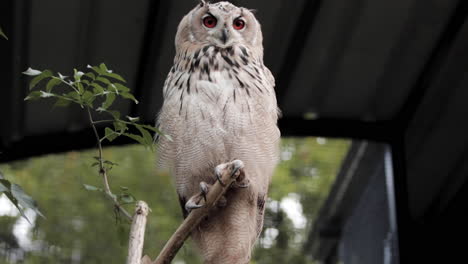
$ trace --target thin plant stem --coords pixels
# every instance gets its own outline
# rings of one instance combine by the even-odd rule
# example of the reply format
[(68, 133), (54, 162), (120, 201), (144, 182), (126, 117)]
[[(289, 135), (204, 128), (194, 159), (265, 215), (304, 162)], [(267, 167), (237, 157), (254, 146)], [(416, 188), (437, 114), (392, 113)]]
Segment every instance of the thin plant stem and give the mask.
[(93, 124), (108, 123), (114, 122), (116, 120), (100, 120), (96, 121), (93, 121)]
[(115, 195), (111, 191), (108, 179), (106, 170), (103, 163), (102, 153), (103, 153), (101, 141), (95, 125), (95, 122), (92, 117), (91, 112), (89, 107), (87, 107), (88, 116), (95, 135), (98, 143), (98, 150), (99, 174), (102, 176), (104, 185), (104, 190), (108, 198), (112, 200), (115, 206), (127, 219), (131, 221), (132, 220), (132, 216), (124, 209), (118, 201)]

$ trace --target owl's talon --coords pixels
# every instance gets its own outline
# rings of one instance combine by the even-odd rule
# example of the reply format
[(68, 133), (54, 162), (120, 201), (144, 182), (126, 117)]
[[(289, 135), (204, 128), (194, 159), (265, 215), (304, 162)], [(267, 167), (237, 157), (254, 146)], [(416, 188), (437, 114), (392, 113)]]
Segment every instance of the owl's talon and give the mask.
[(205, 182), (201, 181), (199, 185), (200, 187), (200, 193), (194, 195), (187, 201), (185, 205), (185, 209), (189, 212), (194, 209), (196, 209), (200, 208), (204, 206), (203, 199), (205, 203), (207, 199), (206, 196), (207, 192), (208, 193), (211, 186)]
[(220, 186), (226, 187), (226, 184), (223, 182), (221, 176), (222, 178), (222, 171), (225, 169), (226, 165), (227, 164), (221, 164), (215, 167), (215, 175), (217, 179), (217, 181), (222, 185)]
[(185, 205), (185, 210), (186, 208), (187, 212), (190, 212), (191, 210), (200, 208), (204, 205), (202, 205), (195, 203), (191, 198)]
[(209, 189), (210, 186), (205, 182), (201, 181), (203, 182), (200, 182), (200, 186), (201, 194), (205, 201), (206, 203), (206, 194), (208, 193)]
[[(238, 177), (241, 173), (242, 175), (242, 171), (239, 171), (244, 168), (244, 165), (242, 161), (240, 160), (235, 160), (231, 162), (232, 166), (231, 178), (232, 177)], [(235, 175), (239, 173), (239, 175)]]

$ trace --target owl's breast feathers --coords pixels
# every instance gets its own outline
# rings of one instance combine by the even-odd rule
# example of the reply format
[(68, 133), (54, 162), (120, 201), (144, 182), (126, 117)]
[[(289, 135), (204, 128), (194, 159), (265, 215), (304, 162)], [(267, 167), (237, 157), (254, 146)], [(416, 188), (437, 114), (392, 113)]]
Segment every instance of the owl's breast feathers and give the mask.
[(176, 159), (179, 166), (190, 166), (191, 162), (213, 163), (233, 158), (245, 159), (252, 158), (267, 162), (276, 159), (276, 147), (279, 136), (279, 131), (276, 125), (278, 116), (277, 104), (274, 89), (274, 79), (269, 70), (264, 66), (262, 57), (257, 57), (244, 46), (235, 46), (224, 49), (215, 46), (209, 45), (196, 49), (179, 51), (174, 60), (174, 64), (169, 73), (164, 86), (164, 104), (159, 115), (158, 122), (161, 130), (172, 137), (173, 141), (161, 138), (159, 145), (160, 156), (163, 163)]

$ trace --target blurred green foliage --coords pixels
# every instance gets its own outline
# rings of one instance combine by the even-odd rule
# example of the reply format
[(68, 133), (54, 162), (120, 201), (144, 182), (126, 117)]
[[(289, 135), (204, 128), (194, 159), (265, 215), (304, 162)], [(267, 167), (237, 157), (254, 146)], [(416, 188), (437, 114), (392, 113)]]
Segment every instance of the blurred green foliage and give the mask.
[[(129, 224), (119, 222), (107, 199), (99, 192), (91, 192), (84, 189), (83, 184), (101, 186), (101, 179), (92, 165), (96, 151), (85, 151), (51, 155), (0, 165), (0, 168), (8, 179), (18, 183), (37, 200), (47, 219), (35, 218), (29, 238), (33, 242), (26, 251), (13, 230), (21, 218), (17, 216), (0, 216), (0, 263), (122, 263), (126, 257)], [(349, 146), (349, 141), (311, 138), (291, 138), (282, 140), (282, 160), (276, 171), (270, 190), (270, 201), (268, 202), (264, 230), (254, 253), (252, 263), (258, 264), (277, 263), (311, 264), (316, 262), (307, 258), (302, 250), (302, 246), (307, 238), (307, 233), (340, 167), (341, 162)], [(144, 252), (154, 258), (167, 240), (183, 219), (172, 181), (167, 172), (157, 171), (155, 155), (139, 144), (121, 147), (104, 148), (105, 158), (120, 164), (110, 171), (110, 182), (115, 191), (122, 186), (137, 197), (148, 202), (152, 210), (149, 216), (146, 232)], [(296, 199), (302, 207), (303, 216), (307, 219), (304, 225), (297, 225), (284, 205), (285, 199)], [(181, 263), (194, 264), (201, 263), (196, 252), (189, 241), (181, 250), (173, 263)], [(129, 211), (134, 210), (128, 205)]]

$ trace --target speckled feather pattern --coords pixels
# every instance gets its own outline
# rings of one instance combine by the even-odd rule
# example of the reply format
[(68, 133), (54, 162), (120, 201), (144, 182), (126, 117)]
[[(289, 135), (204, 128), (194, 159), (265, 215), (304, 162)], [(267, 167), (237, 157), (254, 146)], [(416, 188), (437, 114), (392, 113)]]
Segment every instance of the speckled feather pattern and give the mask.
[(199, 186), (200, 181), (215, 183), (214, 166), (240, 158), (244, 162), (246, 174), (251, 184), (248, 188), (230, 190), (227, 194), (227, 205), (209, 216), (192, 236), (203, 255), (206, 263), (249, 263), (250, 253), (263, 225), (264, 204), (272, 174), (278, 159), (278, 146), (280, 134), (277, 126), (278, 112), (274, 88), (274, 78), (263, 62), (263, 53), (246, 45), (239, 44), (224, 48), (207, 43), (196, 44), (185, 42), (177, 46), (174, 64), (167, 77), (163, 90), (164, 102), (158, 117), (158, 125), (161, 130), (172, 137), (172, 142), (164, 137), (159, 138), (158, 149), (161, 165), (171, 170), (175, 180), (176, 189), (182, 203), (200, 191)]

